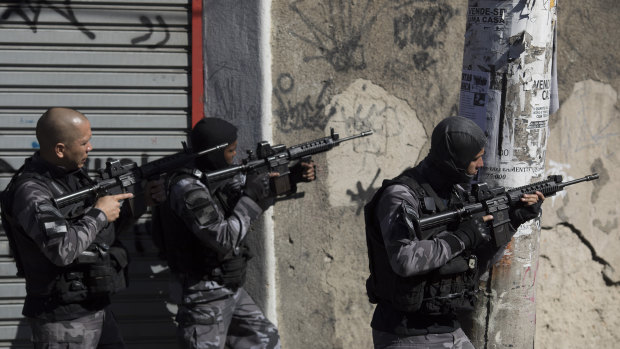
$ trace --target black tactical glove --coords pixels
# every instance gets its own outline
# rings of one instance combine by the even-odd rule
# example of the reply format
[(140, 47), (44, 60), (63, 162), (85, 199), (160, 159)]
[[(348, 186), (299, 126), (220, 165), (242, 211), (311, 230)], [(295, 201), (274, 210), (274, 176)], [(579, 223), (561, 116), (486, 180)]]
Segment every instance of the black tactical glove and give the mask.
[[(289, 168), (290, 174), (290, 181), (292, 185), (295, 185), (300, 182), (309, 182), (312, 181), (308, 179), (303, 177), (303, 175), (306, 170), (306, 168), (302, 166), (302, 162), (299, 162), (293, 166)], [(308, 163), (311, 164), (316, 169), (316, 165), (311, 161)], [(314, 173), (315, 178), (316, 180), (316, 170)]]
[(536, 203), (532, 205), (522, 205), (520, 204), (513, 208), (509, 209), (509, 217), (513, 228), (516, 229), (522, 224), (532, 219), (537, 218), (541, 211), (542, 199)]
[(247, 176), (244, 194), (249, 197), (254, 201), (264, 210), (270, 207), (274, 202), (274, 198), (270, 189), (269, 180), (268, 174), (252, 174)]
[(458, 228), (453, 234), (463, 242), (465, 246), (465, 249), (475, 249), (481, 245), (489, 241), (491, 237), (489, 229), (486, 223), (481, 217), (476, 217), (464, 222), (460, 224)]

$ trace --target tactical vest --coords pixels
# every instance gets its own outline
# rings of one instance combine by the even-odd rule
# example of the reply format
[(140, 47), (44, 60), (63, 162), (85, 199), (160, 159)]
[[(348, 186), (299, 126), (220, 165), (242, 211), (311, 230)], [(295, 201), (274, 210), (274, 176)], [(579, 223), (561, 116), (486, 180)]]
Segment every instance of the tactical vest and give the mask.
[[(166, 201), (165, 203), (157, 207), (153, 215), (153, 231), (154, 240), (160, 251), (160, 257), (167, 262), (172, 272), (181, 277), (182, 280), (212, 280), (232, 289), (236, 289), (244, 284), (247, 266), (247, 261), (252, 257), (249, 248), (244, 241), (241, 246), (241, 253), (235, 256), (231, 254), (222, 257), (202, 242), (171, 209), (170, 202)], [(232, 193), (228, 193), (221, 187), (211, 188), (211, 193), (215, 203), (226, 215), (230, 214), (240, 196), (236, 197)], [(184, 178), (202, 178), (202, 172), (196, 169), (189, 169), (185, 168), (178, 171), (170, 176), (167, 180), (166, 186), (168, 193), (173, 186)]]
[[(414, 192), (420, 203), (418, 215), (421, 218), (446, 209), (445, 205), (434, 193), (430, 193), (423, 188), (431, 188), (427, 184), (422, 182), (415, 169), (409, 169), (392, 180), (386, 180), (370, 202), (364, 207), (370, 275), (366, 282), (367, 294), (371, 303), (387, 303), (395, 309), (410, 312), (420, 312), (431, 315), (440, 315), (462, 310), (472, 309), (478, 280), (478, 268), (476, 256), (470, 251), (465, 251), (450, 261), (445, 265), (427, 274), (408, 277), (403, 277), (395, 273), (391, 267), (378, 222), (376, 218), (376, 206), (382, 194), (387, 187), (397, 184), (404, 185)], [(435, 231), (425, 235), (430, 237), (450, 227), (437, 227)]]
[[(59, 306), (84, 302), (90, 299), (106, 296), (126, 287), (126, 268), (128, 261), (126, 250), (119, 246), (114, 246), (115, 238), (114, 226), (110, 224), (97, 235), (93, 243), (70, 264), (66, 266), (58, 266), (53, 264), (40, 252), (38, 247), (11, 215), (14, 192), (23, 182), (32, 180), (39, 181), (52, 191), (55, 197), (69, 192), (69, 188), (59, 180), (46, 175), (47, 171), (41, 166), (37, 166), (30, 158), (15, 174), (2, 195), (2, 219), (18, 271), (17, 276), (26, 278), (27, 293), (25, 311), (27, 316), (54, 311)], [(83, 216), (84, 212), (93, 203), (84, 202), (65, 207), (61, 211), (67, 221), (71, 224)], [(92, 185), (92, 180), (82, 171), (79, 181), (79, 186)]]

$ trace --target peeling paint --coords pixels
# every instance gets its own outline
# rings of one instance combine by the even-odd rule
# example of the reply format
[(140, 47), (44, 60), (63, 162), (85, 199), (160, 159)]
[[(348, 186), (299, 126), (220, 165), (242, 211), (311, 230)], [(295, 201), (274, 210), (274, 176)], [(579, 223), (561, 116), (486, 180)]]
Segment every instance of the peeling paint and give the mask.
[[(374, 183), (376, 190), (380, 187), (382, 179), (391, 178), (397, 175), (408, 166), (413, 166), (419, 157), (420, 150), (428, 138), (422, 124), (407, 102), (391, 95), (382, 88), (368, 80), (357, 79), (343, 93), (334, 96), (326, 109), (335, 111), (327, 126), (326, 133), (332, 127), (343, 136), (371, 129), (375, 132), (372, 136), (342, 144), (327, 154), (327, 163), (329, 194), (329, 202), (332, 207), (364, 205), (375, 190), (365, 189)], [(350, 174), (355, 174), (356, 183), (351, 181)], [(382, 177), (377, 178), (378, 174), (378, 168)]]
[(617, 193), (620, 188), (620, 177), (614, 175), (620, 164), (617, 149), (620, 149), (620, 113), (618, 109), (618, 92), (610, 85), (590, 80), (576, 83), (571, 94), (562, 105), (557, 114), (558, 121), (554, 123), (551, 133), (555, 141), (551, 143), (547, 153), (549, 174), (561, 174), (568, 180), (595, 172), (599, 174), (598, 180), (583, 184), (559, 193), (543, 206), (543, 220), (546, 226), (569, 225), (591, 244), (592, 248), (600, 258), (605, 260), (615, 272), (602, 272), (610, 283), (618, 282), (620, 278), (620, 256), (617, 252), (620, 247), (617, 233), (620, 222), (618, 215), (620, 211), (620, 200)]

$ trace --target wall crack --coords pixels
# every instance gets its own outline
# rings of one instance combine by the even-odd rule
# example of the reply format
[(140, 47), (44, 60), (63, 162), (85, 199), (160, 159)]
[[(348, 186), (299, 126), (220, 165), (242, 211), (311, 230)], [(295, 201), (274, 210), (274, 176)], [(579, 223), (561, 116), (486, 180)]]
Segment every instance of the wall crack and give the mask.
[[(591, 242), (585, 237), (583, 233), (572, 224), (567, 222), (562, 222), (557, 224), (557, 225), (566, 227), (579, 238), (579, 240), (591, 251), (592, 260), (600, 264), (605, 268), (609, 268), (613, 269), (612, 265), (597, 254), (596, 250)], [(610, 287), (615, 286), (620, 286), (620, 281), (614, 281), (608, 276), (603, 272), (601, 272), (604, 281), (606, 285)], [(549, 227), (543, 227), (542, 229), (548, 230), (552, 228)]]

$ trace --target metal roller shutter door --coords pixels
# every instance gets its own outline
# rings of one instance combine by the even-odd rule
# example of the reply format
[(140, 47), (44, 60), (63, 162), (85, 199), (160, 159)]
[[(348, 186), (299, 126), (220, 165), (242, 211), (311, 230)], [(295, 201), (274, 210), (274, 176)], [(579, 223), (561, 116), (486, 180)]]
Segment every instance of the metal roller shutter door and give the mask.
[[(32, 0), (0, 3), (0, 189), (4, 189), (11, 175), (38, 146), (34, 133), (36, 122), (41, 114), (50, 106), (74, 107), (87, 115), (92, 124), (94, 149), (90, 154), (87, 166), (91, 170), (102, 167), (108, 158), (128, 158), (140, 164), (179, 150), (189, 127), (189, 16), (190, 2), (186, 0), (117, 0), (97, 1)], [(122, 237), (131, 254), (131, 283), (129, 289), (115, 296), (114, 310), (120, 323), (129, 348), (176, 348), (174, 325), (172, 321), (174, 307), (167, 303), (168, 277), (165, 268), (156, 258), (156, 251), (148, 235), (148, 215)], [(25, 293), (23, 280), (15, 277), (15, 267), (3, 231), (0, 235), (0, 347), (29, 347), (30, 330), (20, 314)]]

